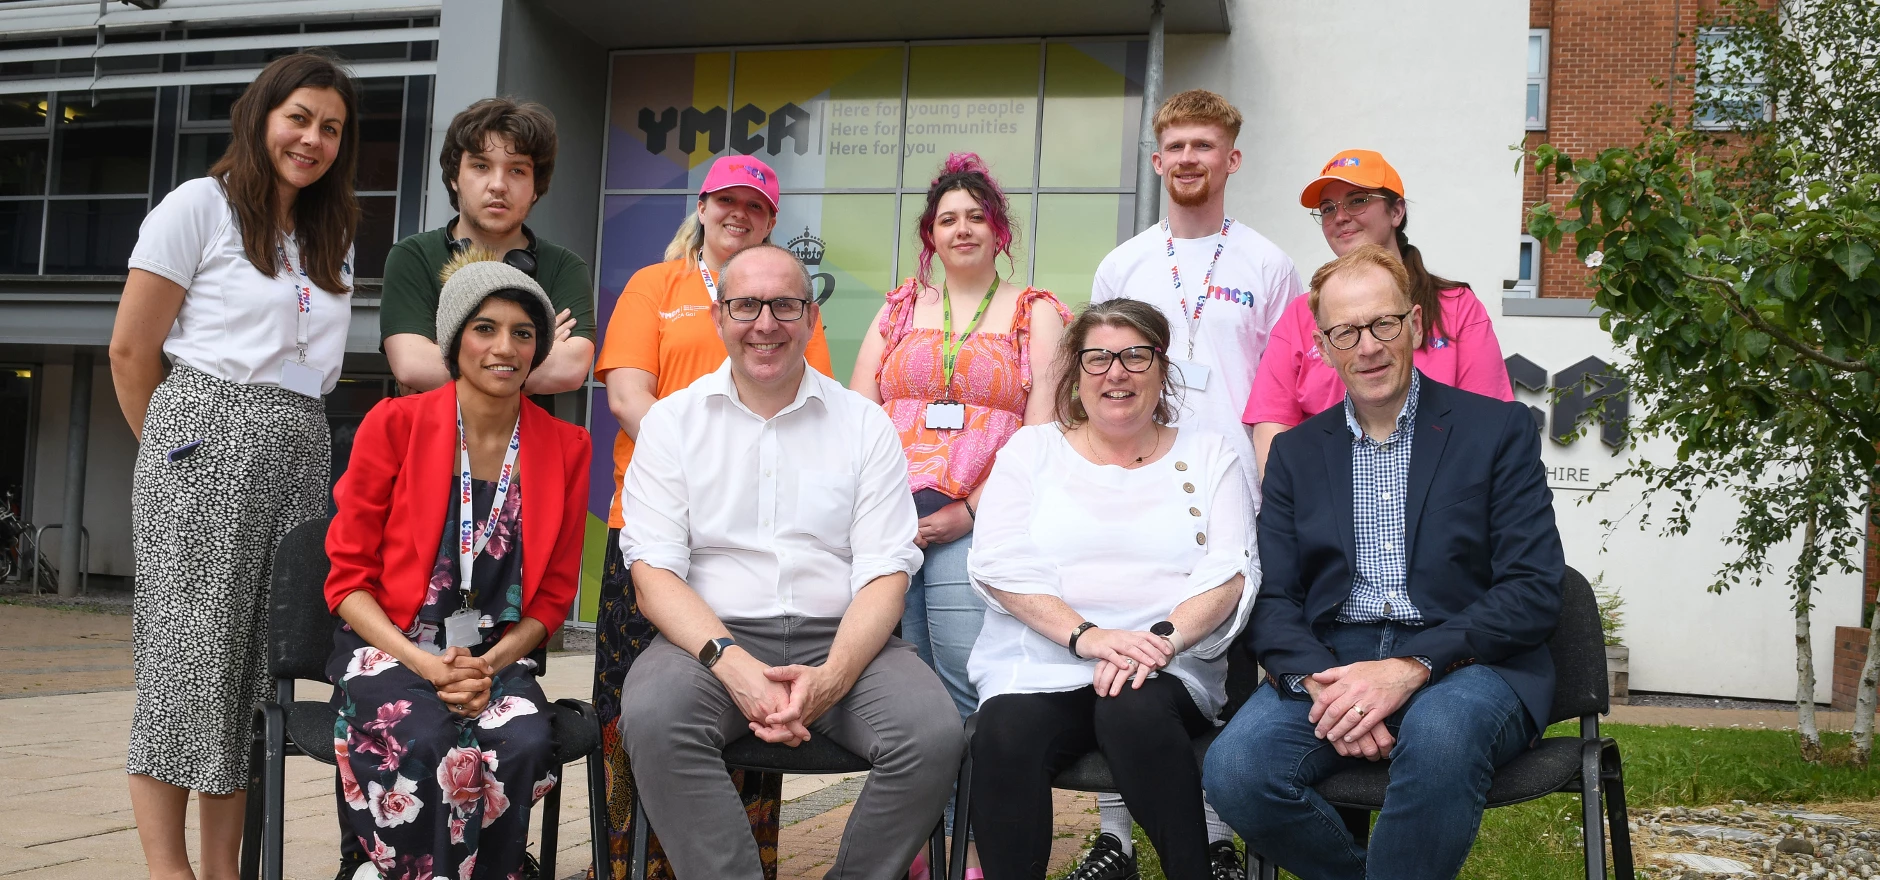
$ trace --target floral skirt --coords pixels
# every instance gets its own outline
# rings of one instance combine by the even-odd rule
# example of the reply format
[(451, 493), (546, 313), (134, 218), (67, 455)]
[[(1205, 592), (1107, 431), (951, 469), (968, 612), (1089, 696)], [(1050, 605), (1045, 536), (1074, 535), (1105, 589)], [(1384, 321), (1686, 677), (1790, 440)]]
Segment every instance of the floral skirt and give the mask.
[(369, 645), (348, 627), (339, 628), (327, 672), (335, 687), (331, 701), (339, 713), (334, 732), (344, 829), (355, 837), (386, 880), (429, 880), (435, 876), (471, 880), (518, 878), (527, 841), (530, 807), (556, 785), (547, 698), (536, 681), (536, 661), (524, 658), (495, 673), (488, 707), (474, 720), (449, 711), (429, 682), (390, 655)]
[[(601, 727), (607, 795), (610, 864), (596, 871), (597, 880), (628, 880), (631, 871), (628, 856), (632, 835), (634, 788), (626, 750), (619, 731), (621, 687), (632, 664), (657, 633), (640, 611), (619, 546), (619, 529), (608, 530), (597, 626), (597, 650), (594, 701)], [(739, 791), (756, 840), (767, 880), (776, 880), (778, 838), (782, 789), (782, 775), (730, 770), (730, 776)], [(656, 836), (649, 836), (648, 876), (653, 880), (672, 880), (673, 873)]]

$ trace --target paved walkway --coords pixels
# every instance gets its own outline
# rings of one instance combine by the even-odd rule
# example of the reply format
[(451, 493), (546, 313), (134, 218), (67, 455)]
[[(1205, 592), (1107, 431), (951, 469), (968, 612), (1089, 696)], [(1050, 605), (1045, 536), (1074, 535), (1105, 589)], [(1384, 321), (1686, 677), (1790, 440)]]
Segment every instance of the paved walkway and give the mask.
[[(0, 604), (0, 791), (7, 795), (0, 813), (0, 877), (10, 880), (137, 877), (145, 873), (122, 768), (134, 696), (130, 665), (130, 619), (126, 615)], [(786, 777), (781, 880), (820, 879), (831, 862), (860, 777)], [(333, 874), (338, 833), (330, 768), (305, 759), (287, 761), (286, 875), (293, 880), (329, 880)], [(1617, 706), (1608, 721), (1633, 724), (1793, 728), (1795, 715), (1788, 711)], [(564, 795), (558, 861), (563, 878), (574, 876), (587, 866), (585, 768), (578, 763), (566, 769), (575, 786)], [(1059, 871), (1075, 856), (1096, 824), (1094, 797), (1059, 792), (1053, 862)], [(541, 682), (550, 699), (591, 695), (592, 655), (556, 654)], [(1849, 730), (1853, 713), (1820, 712), (1819, 721), (1824, 730)], [(303, 682), (297, 695), (302, 700), (326, 699), (328, 686)]]
[[(0, 876), (8, 880), (90, 880), (144, 876), (145, 867), (132, 816), (122, 764), (134, 698), (130, 664), (130, 620), (128, 616), (17, 605), (0, 605), (0, 793)], [(780, 838), (780, 880), (812, 880), (822, 877), (832, 860), (861, 777), (790, 776), (785, 779), (785, 824)], [(331, 880), (336, 863), (337, 824), (331, 768), (306, 759), (289, 759), (287, 765), (285, 863), (288, 880)], [(563, 796), (557, 872), (565, 878), (581, 875), (588, 863), (584, 764), (568, 765), (565, 778), (575, 783)], [(1059, 836), (1054, 841), (1054, 861), (1060, 868), (1077, 854), (1087, 833), (1096, 826), (1094, 797), (1059, 793)], [(549, 699), (591, 696), (592, 655), (555, 654), (541, 683)], [(301, 683), (296, 698), (323, 701), (331, 691), (325, 684)], [(192, 803), (189, 825), (194, 855), (195, 810)], [(539, 849), (539, 829), (531, 829), (532, 849)]]

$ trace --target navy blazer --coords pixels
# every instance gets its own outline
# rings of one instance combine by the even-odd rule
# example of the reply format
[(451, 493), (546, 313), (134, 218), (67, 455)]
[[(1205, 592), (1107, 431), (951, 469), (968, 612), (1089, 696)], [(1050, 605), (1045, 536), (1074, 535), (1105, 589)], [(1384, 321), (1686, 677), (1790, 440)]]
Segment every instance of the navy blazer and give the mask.
[[(1466, 665), (1482, 663), (1502, 675), (1544, 731), (1554, 688), (1554, 663), (1545, 643), (1554, 631), (1562, 604), (1563, 553), (1540, 455), (1539, 436), (1527, 407), (1447, 386), (1422, 375), (1405, 500), (1405, 535), (1408, 594), (1429, 627), (1397, 646), (1394, 657), (1426, 656), (1434, 666), (1431, 681)], [(1321, 638), (1350, 594), (1355, 572), (1351, 436), (1340, 404), (1275, 437), (1263, 479), (1264, 503), (1256, 524), (1263, 579), (1247, 628), (1246, 644), (1270, 675), (1312, 674), (1340, 664)]]

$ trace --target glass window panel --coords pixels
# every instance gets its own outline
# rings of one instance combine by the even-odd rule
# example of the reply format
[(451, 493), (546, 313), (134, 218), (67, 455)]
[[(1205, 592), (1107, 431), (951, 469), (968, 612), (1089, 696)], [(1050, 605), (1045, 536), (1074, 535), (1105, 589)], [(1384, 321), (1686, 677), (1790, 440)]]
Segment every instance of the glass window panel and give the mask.
[(47, 219), (46, 274), (121, 275), (128, 273), (128, 263), (146, 207), (145, 199), (92, 199), (51, 201)]
[(37, 139), (0, 141), (0, 195), (16, 196), (21, 195), (44, 195), (48, 145), (44, 138)]
[(45, 203), (38, 200), (0, 202), (0, 274), (39, 274), (40, 238)]
[(149, 189), (156, 93), (154, 89), (73, 93), (60, 99), (59, 136), (61, 142), (55, 192), (61, 194), (118, 194), (147, 193)]
[[(28, 78), (38, 76), (49, 76), (56, 73), (59, 64), (55, 61), (36, 61), (32, 62), (14, 62), (0, 63), (0, 79)], [(6, 49), (30, 49), (56, 47), (61, 44), (58, 39), (44, 39), (40, 40), (10, 41), (6, 42)]]
[(1538, 34), (1531, 34), (1528, 39), (1528, 66), (1527, 71), (1529, 76), (1541, 76), (1544, 70), (1543, 37)]
[[(997, 260), (997, 270), (1001, 276), (1017, 284), (1029, 283), (1031, 276), (1029, 254), (1031, 243), (1029, 239), (1032, 196), (1028, 193), (1011, 193), (1009, 197), (1014, 237), (1011, 261), (1001, 255)], [(917, 224), (925, 206), (925, 193), (905, 193), (901, 195), (898, 281), (913, 277), (918, 271), (918, 259), (922, 246), (918, 233)], [(932, 261), (931, 282), (943, 281), (944, 271), (937, 255)], [(1105, 245), (1102, 252), (1106, 254), (1113, 245)]]
[(1534, 277), (1533, 267), (1534, 245), (1528, 241), (1522, 241), (1520, 245), (1519, 258), (1518, 280), (1522, 282), (1531, 282)]
[(228, 133), (189, 133), (179, 135), (175, 177), (177, 183), (207, 175), (207, 169), (223, 155), (232, 139), (232, 135)]
[(1109, 251), (1132, 234), (1134, 197), (1117, 194), (1044, 194), (1039, 197), (1036, 274), (1033, 286), (1051, 291), (1074, 310), (1089, 301), (1096, 268)]
[(404, 78), (374, 78), (359, 80), (359, 119), (357, 128), (360, 139), (356, 188), (362, 191), (391, 191), (397, 188), (401, 135), (403, 126)]
[(822, 195), (793, 194), (785, 197), (771, 241), (796, 253), (811, 274), (816, 297), (822, 302), (822, 317), (837, 379), (847, 383), (861, 342), (895, 280), (893, 271), (895, 195), (856, 194)]
[(1137, 132), (1141, 110), (1141, 81), (1146, 61), (1146, 46), (1142, 41), (1079, 43), (1053, 43), (1048, 45), (1045, 82), (1041, 185), (1053, 187), (1118, 187), (1133, 184), (1137, 151)]
[(391, 196), (359, 197), (361, 216), (354, 240), (355, 258), (354, 264), (355, 278), (383, 278), (384, 264), (390, 249), (395, 242), (396, 196)]
[[(394, 43), (377, 43), (334, 46), (324, 50), (349, 62), (372, 61), (399, 61), (407, 59), (409, 52), (409, 43), (398, 42)], [(310, 34), (307, 39), (308, 47), (319, 47), (323, 45), (317, 35)]]
[(757, 155), (776, 170), (785, 189), (859, 188), (894, 187), (900, 122), (900, 90), (904, 51), (896, 48), (740, 52), (736, 61), (737, 81), (726, 146), (729, 152)]
[(903, 186), (914, 189), (933, 178), (949, 152), (969, 150), (980, 154), (1002, 185), (1008, 188), (1030, 187), (1033, 182), (1034, 143), (1037, 130), (1040, 46), (1035, 43), (913, 47), (909, 61)]
[(42, 129), (46, 128), (47, 98), (45, 94), (0, 96), (0, 128), (33, 128)]
[(633, 273), (644, 267), (662, 261), (665, 247), (695, 201), (690, 195), (609, 195), (603, 199), (602, 239), (597, 274), (599, 294), (596, 305), (597, 322), (604, 335), (618, 297)]
[(1537, 123), (1541, 121), (1540, 112), (1541, 86), (1536, 83), (1529, 83), (1526, 88), (1526, 120), (1530, 123)]
[(185, 119), (189, 121), (213, 121), (230, 119), (232, 104), (246, 89), (246, 84), (189, 85)]
[(694, 189), (700, 185), (714, 155), (725, 149), (729, 114), (726, 106), (730, 84), (730, 53), (628, 55), (614, 58), (604, 187), (611, 189), (660, 188)]

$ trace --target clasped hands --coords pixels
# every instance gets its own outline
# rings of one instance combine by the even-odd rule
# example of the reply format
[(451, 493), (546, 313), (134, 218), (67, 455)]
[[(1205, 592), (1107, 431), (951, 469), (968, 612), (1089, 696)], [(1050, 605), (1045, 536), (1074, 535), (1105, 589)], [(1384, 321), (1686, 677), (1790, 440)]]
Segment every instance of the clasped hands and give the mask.
[(1083, 658), (1098, 660), (1092, 682), (1099, 696), (1113, 697), (1119, 695), (1125, 684), (1138, 689), (1150, 674), (1167, 666), (1178, 653), (1166, 638), (1147, 632), (1094, 627), (1085, 631), (1077, 640), (1077, 654)]
[(737, 645), (728, 648), (712, 669), (749, 722), (752, 733), (764, 741), (795, 747), (812, 738), (808, 726), (838, 702), (854, 685), (854, 678), (826, 664), (819, 666), (795, 665), (768, 667)]
[(472, 655), (466, 648), (452, 646), (441, 655), (424, 655), (428, 658), (417, 671), (435, 687), (441, 700), (452, 713), (466, 717), (477, 717), (487, 705), (490, 696), (493, 673), (492, 667), (484, 658)]
[(1315, 736), (1330, 742), (1339, 755), (1349, 757), (1361, 757), (1374, 761), (1388, 756), (1395, 740), (1384, 721), (1402, 707), (1414, 693), (1428, 681), (1431, 672), (1415, 659), (1390, 658), (1384, 660), (1360, 662), (1332, 668), (1309, 676), (1301, 683), (1314, 702), (1307, 719), (1316, 725)]

